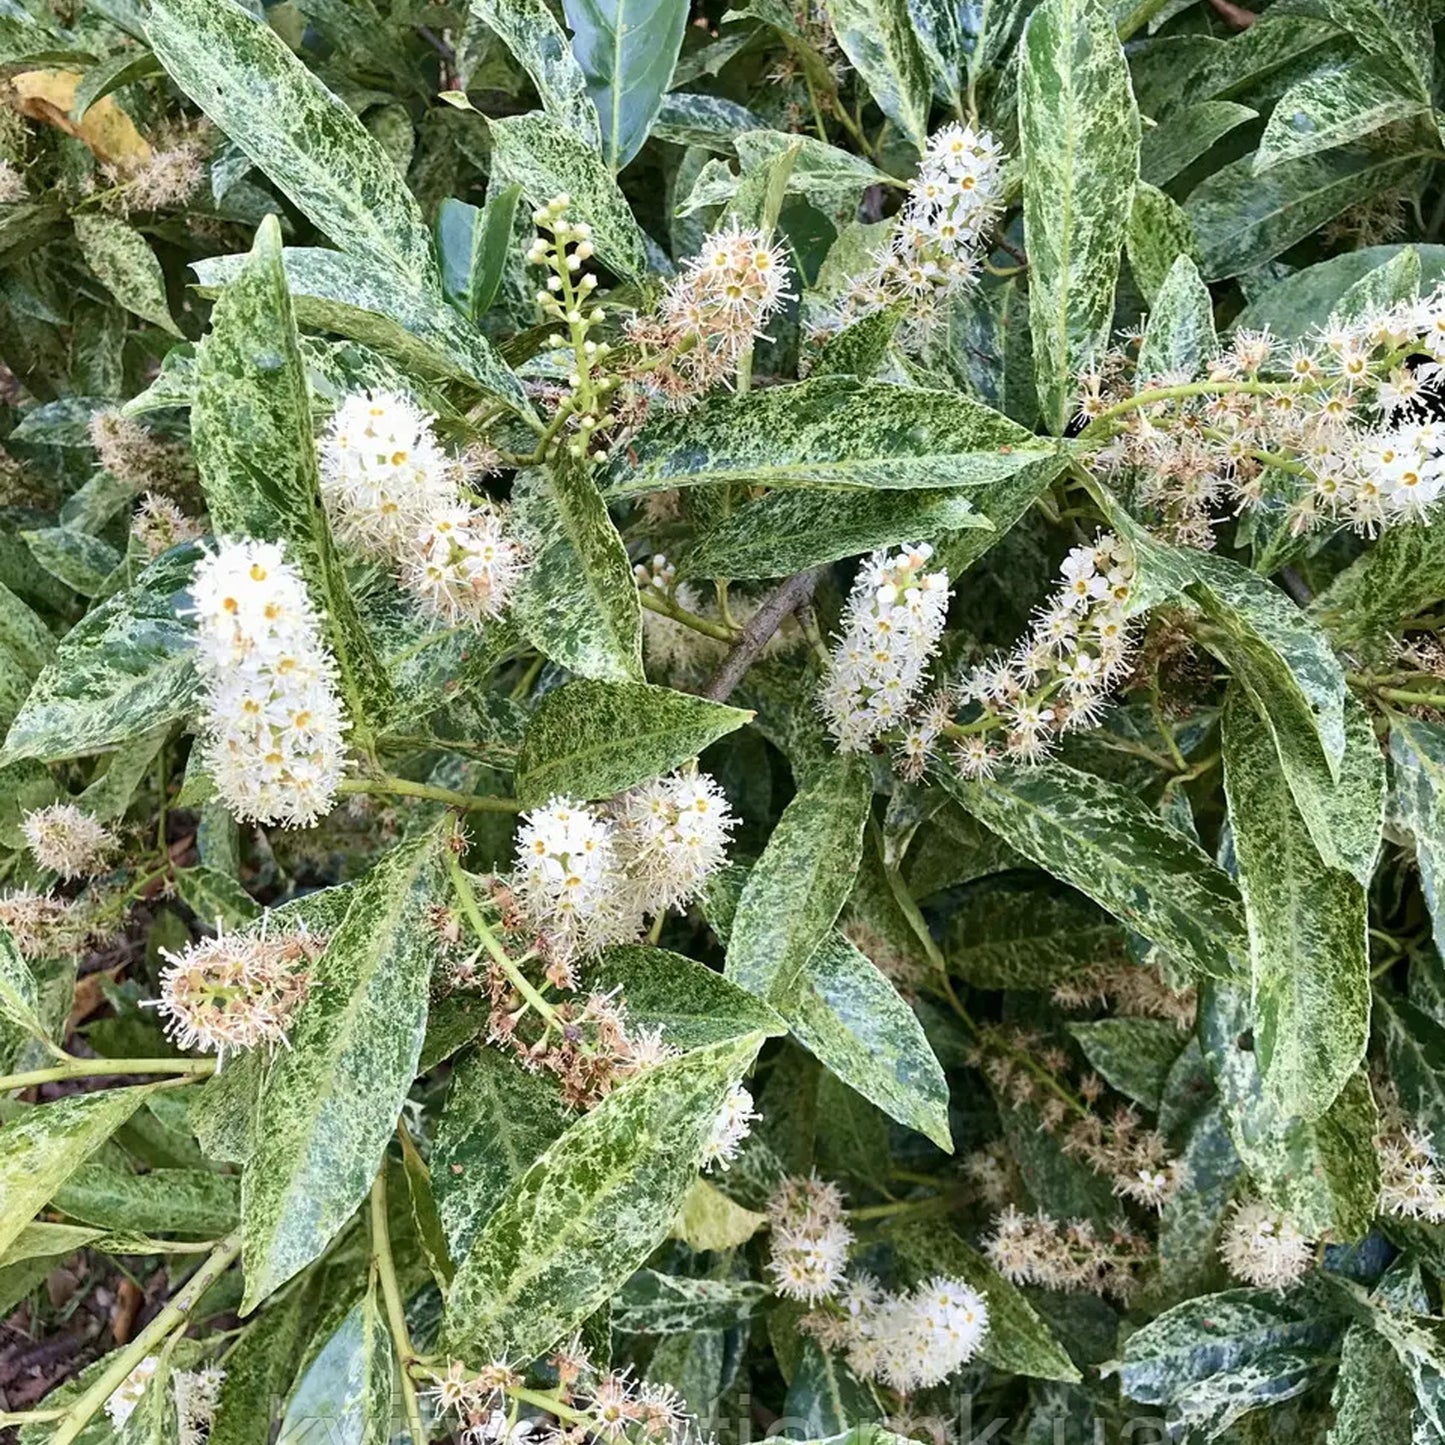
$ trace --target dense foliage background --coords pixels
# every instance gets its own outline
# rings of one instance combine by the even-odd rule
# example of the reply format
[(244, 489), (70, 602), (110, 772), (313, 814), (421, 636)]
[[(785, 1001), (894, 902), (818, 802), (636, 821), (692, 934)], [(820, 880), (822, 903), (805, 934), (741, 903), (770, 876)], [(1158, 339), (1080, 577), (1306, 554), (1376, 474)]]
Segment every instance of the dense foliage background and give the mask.
[(514, 1441), (851, 1440), (1445, 1441), (1445, 964), (1445, 676), (1444, 187), (1434, 0), (963, 0), (763, 0), (690, 12), (671, 0), (0, 0), (0, 1157), (0, 1424), (26, 1442)]

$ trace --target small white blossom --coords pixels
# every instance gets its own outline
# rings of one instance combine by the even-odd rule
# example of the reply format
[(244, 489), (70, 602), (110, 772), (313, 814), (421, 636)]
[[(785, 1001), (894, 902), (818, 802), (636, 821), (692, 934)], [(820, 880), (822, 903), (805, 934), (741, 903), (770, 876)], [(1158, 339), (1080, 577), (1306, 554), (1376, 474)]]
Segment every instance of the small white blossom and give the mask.
[(655, 779), (618, 797), (609, 808), (616, 826), (615, 843), (622, 864), (636, 890), (638, 907), (650, 914), (678, 907), (697, 897), (715, 871), (727, 862), (728, 833), (737, 823), (719, 786), (708, 774), (698, 773)]
[(964, 1282), (939, 1276), (906, 1295), (888, 1295), (865, 1317), (867, 1333), (877, 1354), (876, 1374), (892, 1387), (906, 1393), (940, 1383), (975, 1356), (988, 1333), (988, 1309), (982, 1297)]
[(1402, 1128), (1376, 1140), (1380, 1166), (1381, 1185), (1379, 1205), (1381, 1211), (1398, 1217), (1422, 1219), (1432, 1224), (1445, 1223), (1445, 1176), (1429, 1134)]
[(207, 1440), (226, 1374), (225, 1370), (213, 1365), (209, 1365), (197, 1372), (177, 1371), (171, 1377), (178, 1423), (178, 1445), (202, 1445)]
[(115, 837), (109, 830), (74, 804), (51, 804), (27, 814), (22, 825), (22, 831), (32, 854), (39, 865), (65, 879), (91, 875), (97, 871), (104, 857), (115, 845)]
[(843, 1200), (835, 1186), (813, 1179), (788, 1179), (768, 1204), (771, 1236), (768, 1272), (777, 1294), (813, 1304), (834, 1294), (843, 1282), (853, 1235), (843, 1216)]
[(759, 1117), (753, 1106), (753, 1099), (750, 1093), (740, 1082), (733, 1085), (720, 1110), (711, 1135), (703, 1150), (703, 1168), (708, 1171), (715, 1165), (720, 1165), (725, 1171), (750, 1132), (752, 1121)]
[(403, 580), (438, 616), (453, 625), (464, 620), (478, 626), (487, 619), (501, 615), (522, 572), (523, 549), (505, 533), (501, 517), (493, 508), (456, 505), (435, 511), (417, 527), (403, 570)]
[(1219, 1252), (1224, 1263), (1234, 1277), (1257, 1287), (1282, 1290), (1298, 1281), (1314, 1263), (1314, 1247), (1289, 1216), (1259, 1201), (1241, 1201), (1235, 1205), (1225, 1229)]
[(204, 534), (204, 529), (197, 521), (187, 515), (170, 499), (156, 492), (145, 492), (132, 519), (131, 530), (150, 558), (155, 558), (179, 543), (199, 540)]

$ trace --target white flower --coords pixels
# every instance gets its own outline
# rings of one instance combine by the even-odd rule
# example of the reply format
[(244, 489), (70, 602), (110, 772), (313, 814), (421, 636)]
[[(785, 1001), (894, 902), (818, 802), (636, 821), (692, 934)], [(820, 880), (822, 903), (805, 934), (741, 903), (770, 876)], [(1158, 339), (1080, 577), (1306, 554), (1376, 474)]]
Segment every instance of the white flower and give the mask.
[(143, 494), (132, 520), (131, 530), (150, 558), (155, 558), (179, 543), (198, 540), (205, 532), (198, 522), (188, 516), (170, 499), (154, 491)]
[(813, 1304), (833, 1294), (842, 1285), (853, 1235), (843, 1217), (842, 1197), (835, 1186), (815, 1179), (788, 1179), (767, 1205), (771, 1229), (771, 1249), (767, 1267), (776, 1293)]
[(144, 1358), (107, 1399), (105, 1408), (114, 1429), (118, 1431), (123, 1428), (139, 1403), (159, 1364), (159, 1357), (151, 1355)]
[(863, 751), (873, 739), (905, 722), (909, 707), (926, 679), (928, 664), (941, 638), (950, 596), (945, 572), (923, 572), (933, 550), (921, 543), (889, 558), (885, 549), (872, 554), (859, 569), (844, 616), (845, 630), (832, 652), (821, 690), (821, 704), (842, 751)]
[(1259, 1201), (1242, 1201), (1235, 1205), (1218, 1251), (1226, 1266), (1235, 1277), (1257, 1287), (1281, 1290), (1298, 1281), (1313, 1265), (1315, 1249), (1289, 1216)]
[(988, 1309), (982, 1298), (964, 1282), (939, 1276), (906, 1295), (887, 1296), (873, 1312), (868, 1326), (878, 1357), (877, 1373), (889, 1384), (905, 1393), (940, 1383), (975, 1356), (988, 1332)]
[(178, 1371), (171, 1376), (179, 1429), (177, 1445), (201, 1445), (207, 1440), (226, 1374), (220, 1367), (209, 1365), (200, 1370), (192, 1372)]
[(221, 542), (217, 553), (201, 560), (191, 586), (191, 611), (197, 623), (197, 666), (206, 694), (201, 726), (205, 763), (223, 799), (238, 818), (309, 827), (329, 810), (344, 769), (344, 734), (348, 725), (333, 685), (334, 668), (300, 574), (286, 561), (281, 545), (245, 539)]
[(65, 879), (87, 876), (96, 872), (105, 854), (115, 846), (115, 837), (109, 830), (74, 804), (51, 804), (27, 814), (22, 824), (22, 831), (32, 854), (39, 865)]
[(469, 507), (458, 505), (436, 511), (417, 527), (402, 575), (406, 585), (420, 597), (432, 611), (452, 625), (465, 620), (477, 625), (502, 613), (521, 574), (523, 553), (519, 545), (505, 534), (500, 514), (491, 507)]
[(699, 773), (653, 780), (618, 797), (609, 809), (616, 826), (615, 843), (621, 863), (635, 887), (638, 908), (653, 914), (682, 905), (699, 895), (711, 875), (727, 861), (728, 832), (736, 825), (724, 794), (710, 775)]
[(88, 930), (76, 902), (23, 887), (0, 896), (0, 925), (7, 929), (22, 957), (30, 960), (65, 954), (79, 945), (87, 935)]
[(1424, 1132), (1401, 1130), (1375, 1141), (1380, 1162), (1381, 1187), (1379, 1205), (1382, 1211), (1398, 1217), (1423, 1219), (1432, 1224), (1445, 1223), (1445, 1180), (1430, 1135)]
[(702, 1159), (704, 1170), (710, 1170), (716, 1163), (726, 1170), (731, 1160), (736, 1157), (742, 1142), (750, 1132), (752, 1121), (759, 1116), (754, 1109), (752, 1095), (740, 1082), (732, 1086), (720, 1110), (711, 1135), (704, 1148)]

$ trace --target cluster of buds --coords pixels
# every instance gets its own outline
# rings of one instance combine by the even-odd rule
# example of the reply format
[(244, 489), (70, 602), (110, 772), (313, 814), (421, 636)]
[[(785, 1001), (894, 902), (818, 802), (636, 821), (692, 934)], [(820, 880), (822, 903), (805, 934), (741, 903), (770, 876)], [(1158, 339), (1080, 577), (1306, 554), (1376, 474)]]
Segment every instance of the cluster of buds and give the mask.
[(0, 160), (0, 205), (13, 205), (28, 199), (29, 191), (24, 170), (9, 160)]
[(632, 370), (633, 379), (675, 403), (686, 401), (729, 379), (756, 339), (766, 336), (766, 324), (795, 294), (788, 290), (788, 271), (783, 246), (771, 244), (761, 230), (740, 228), (735, 222), (706, 238), (699, 253), (684, 263), (680, 275), (669, 285), (655, 315), (631, 319), (626, 334), (638, 349), (639, 358)]
[(1298, 1281), (1314, 1265), (1315, 1245), (1303, 1235), (1291, 1217), (1258, 1200), (1241, 1200), (1234, 1205), (1224, 1230), (1219, 1249), (1220, 1258), (1232, 1275), (1250, 1285), (1282, 1291)]
[(80, 906), (76, 901), (22, 887), (0, 896), (0, 926), (8, 931), (22, 957), (31, 961), (47, 957), (62, 956), (77, 949), (89, 935), (90, 929)]
[(153, 1003), (165, 1020), (168, 1035), (182, 1048), (216, 1053), (219, 1067), (227, 1055), (253, 1048), (285, 1046), (288, 1026), (309, 992), (312, 965), (326, 947), (326, 938), (300, 930), (270, 935), (263, 928), (259, 933), (223, 935), (190, 946), (179, 953), (161, 950), (167, 964), (160, 977), (160, 998)]
[(1094, 1111), (1104, 1093), (1104, 1083), (1090, 1071), (1077, 1082), (1077, 1098), (1071, 1106), (1070, 1095), (1061, 1082), (1068, 1074), (1071, 1062), (1065, 1050), (1031, 1031), (990, 1031), (970, 1054), (970, 1064), (982, 1070), (1002, 1104), (1036, 1107), (1042, 1128), (1059, 1140), (1062, 1149), (1111, 1181), (1116, 1196), (1159, 1211), (1176, 1195), (1185, 1178), (1183, 1164), (1171, 1155), (1159, 1130), (1142, 1127), (1133, 1107), (1119, 1104), (1106, 1119)]
[(1381, 1183), (1379, 1211), (1396, 1217), (1418, 1219), (1433, 1224), (1445, 1223), (1445, 1173), (1428, 1132), (1408, 1128), (1401, 1124), (1377, 1136), (1375, 1147), (1379, 1159)]
[(114, 848), (116, 840), (111, 831), (74, 804), (51, 804), (31, 812), (23, 820), (22, 831), (32, 855), (39, 866), (54, 873), (63, 880), (92, 875), (99, 870), (105, 858)]
[(339, 539), (359, 552), (391, 564), (402, 582), (429, 610), (452, 626), (464, 622), (478, 628), (503, 611), (521, 573), (522, 548), (506, 534), (501, 513), (491, 502), (474, 502), (467, 486), (472, 472), (487, 467), (486, 459), (449, 457), (435, 437), (432, 419), (408, 398), (392, 392), (360, 392), (349, 395), (335, 412), (322, 439), (320, 451), (323, 502)]
[(887, 245), (869, 270), (853, 280), (841, 304), (840, 324), (880, 310), (900, 308), (910, 319), (912, 332), (921, 340), (945, 311), (948, 302), (973, 284), (979, 269), (978, 252), (1002, 202), (1002, 151), (990, 133), (954, 122), (931, 136)]
[(1150, 1242), (1121, 1223), (1112, 1226), (1105, 1237), (1087, 1220), (1058, 1221), (1042, 1211), (1030, 1216), (1009, 1205), (994, 1218), (991, 1231), (984, 1243), (984, 1252), (990, 1263), (1010, 1282), (1073, 1292), (1087, 1292), (1126, 1301), (1138, 1285), (1139, 1273), (1152, 1254)]
[[(680, 1396), (671, 1386), (636, 1381), (628, 1371), (602, 1371), (593, 1364), (578, 1338), (550, 1357), (558, 1380), (555, 1414), (562, 1427), (556, 1432), (563, 1442), (581, 1442), (589, 1438), (621, 1445), (684, 1445), (694, 1424)], [(490, 1364), (473, 1373), (461, 1361), (451, 1360), (443, 1373), (435, 1373), (428, 1393), (439, 1415), (454, 1414), (460, 1422), (463, 1445), (491, 1445), (552, 1432), (551, 1422), (539, 1419), (516, 1420), (516, 1407), (511, 1395), (523, 1387), (523, 1377), (505, 1362)]]
[(844, 632), (831, 653), (819, 697), (831, 730), (842, 752), (861, 752), (882, 735), (902, 726), (925, 680), (929, 663), (941, 639), (950, 596), (947, 573), (925, 571), (933, 549), (925, 542), (891, 555), (884, 549), (874, 552), (860, 565), (844, 615)]
[(844, 1281), (853, 1234), (844, 1217), (844, 1199), (836, 1185), (813, 1176), (788, 1178), (769, 1201), (770, 1253), (767, 1269), (774, 1288), (779, 1295), (814, 1305), (836, 1293)]
[[(1112, 533), (1097, 536), (1092, 545), (1072, 548), (1061, 567), (1062, 582), (1057, 594), (1040, 611), (1032, 627), (1011, 654), (999, 656), (974, 671), (961, 688), (961, 703), (975, 705), (978, 714), (963, 727), (952, 756), (963, 778), (988, 777), (1001, 757), (1028, 764), (1048, 758), (1062, 733), (1096, 727), (1104, 711), (1106, 694), (1130, 670), (1132, 654), (1129, 611), (1136, 578), (1132, 551)], [(932, 744), (926, 718), (921, 739), (910, 742), (910, 756)], [(994, 739), (1002, 733), (1001, 747)]]
[(132, 519), (131, 532), (149, 558), (153, 559), (177, 545), (198, 540), (205, 535), (205, 530), (199, 522), (188, 515), (171, 499), (153, 491), (147, 491), (141, 498)]
[(1192, 987), (1173, 990), (1155, 967), (1137, 965), (1127, 962), (1095, 963), (1054, 984), (1051, 991), (1053, 1002), (1065, 1011), (1110, 1006), (1115, 1014), (1125, 1017), (1158, 1019), (1174, 1023), (1181, 1030), (1193, 1029), (1197, 1010), (1197, 991)]
[(562, 962), (638, 936), (644, 919), (697, 898), (710, 876), (726, 862), (727, 835), (735, 822), (724, 795), (710, 776), (692, 772), (655, 780), (595, 808), (560, 796), (523, 817), (518, 833), (514, 887), (516, 905), (527, 925), (545, 937), (549, 954)]
[(1157, 512), (1162, 529), (1184, 544), (1210, 547), (1217, 515), (1270, 505), (1287, 508), (1291, 530), (1300, 534), (1323, 524), (1346, 524), (1365, 534), (1421, 517), (1445, 494), (1445, 430), (1423, 417), (1421, 404), (1436, 399), (1445, 373), (1445, 292), (1443, 288), (1425, 300), (1405, 302), (1346, 323), (1333, 319), (1311, 340), (1286, 349), (1266, 332), (1237, 331), (1229, 347), (1205, 366), (1201, 375), (1132, 376), (1124, 358), (1112, 355), (1100, 373), (1085, 377), (1081, 411), (1108, 442), (1099, 459), (1134, 478), (1139, 502)]
[(596, 434), (606, 422), (610, 399), (620, 383), (615, 377), (597, 374), (613, 350), (607, 342), (594, 340), (592, 334), (606, 319), (605, 309), (592, 298), (598, 282), (595, 272), (582, 269), (595, 253), (589, 224), (567, 220), (570, 197), (563, 192), (533, 213), (532, 220), (541, 232), (526, 255), (527, 263), (547, 269), (545, 285), (534, 296), (545, 319), (563, 324), (568, 330), (549, 334), (546, 344), (556, 351), (570, 348), (572, 367), (567, 379), (569, 391), (559, 401), (559, 414), (568, 418), (568, 453), (574, 458), (602, 462), (608, 457), (608, 448)]
[(89, 439), (102, 468), (120, 481), (138, 490), (169, 491), (185, 485), (193, 479), (193, 470), (186, 448), (178, 443), (158, 439), (142, 424), (114, 409), (100, 409), (92, 415), (88, 428)]
[(988, 1334), (988, 1308), (982, 1297), (963, 1280), (938, 1275), (911, 1291), (895, 1293), (883, 1290), (869, 1274), (858, 1274), (847, 1283), (836, 1301), (806, 1317), (801, 1325), (827, 1348), (842, 1348), (853, 1373), (862, 1379), (880, 1381), (903, 1394), (941, 1384), (976, 1355)]
[(206, 692), (202, 726), (205, 764), (221, 797), (238, 818), (310, 827), (329, 810), (344, 770), (344, 733), (348, 726), (334, 686), (334, 664), (322, 640), (319, 623), (303, 581), (278, 544), (242, 539), (224, 542), (198, 565), (191, 586), (191, 615), (196, 619), (197, 669)]

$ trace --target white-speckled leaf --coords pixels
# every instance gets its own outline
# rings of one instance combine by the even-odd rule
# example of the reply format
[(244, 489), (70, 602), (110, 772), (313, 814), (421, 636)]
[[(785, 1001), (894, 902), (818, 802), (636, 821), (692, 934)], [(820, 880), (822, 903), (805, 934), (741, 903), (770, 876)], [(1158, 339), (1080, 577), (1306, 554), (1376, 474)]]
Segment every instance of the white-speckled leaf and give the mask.
[(1159, 1019), (1128, 1017), (1109, 1017), (1096, 1020), (1071, 1022), (1066, 1026), (1070, 1035), (1078, 1042), (1092, 1066), (1111, 1087), (1152, 1111), (1158, 1111), (1168, 1077), (1189, 1036), (1173, 1022)]
[(1202, 364), (1215, 355), (1217, 343), (1212, 314), (1212, 300), (1199, 275), (1197, 266), (1188, 255), (1182, 254), (1175, 258), (1153, 299), (1137, 362), (1136, 389), (1144, 389), (1152, 378), (1177, 374), (1194, 375)]
[(86, 263), (105, 287), (126, 309), (179, 338), (181, 333), (171, 315), (167, 299), (165, 278), (159, 261), (144, 236), (118, 217), (96, 210), (76, 212), (72, 218), (77, 240)]
[(342, 1227), (368, 1191), (414, 1076), (425, 1030), (429, 979), (438, 948), (429, 913), (436, 899), (441, 837), (434, 833), (389, 853), (354, 887), (347, 912), (316, 967), (312, 988), (291, 1028), (290, 1048), (279, 1053), (262, 1093), (254, 1153), (247, 1162), (243, 1186), (246, 1312), (316, 1258)]
[(1391, 719), (1390, 749), (1393, 766), (1393, 797), (1403, 822), (1414, 836), (1421, 884), (1430, 911), (1436, 947), (1445, 958), (1445, 726), (1398, 714)]
[(1020, 50), (1019, 125), (1024, 168), (1023, 201), (1036, 384), (1044, 420), (1053, 434), (1063, 433), (1079, 373), (1101, 363), (1109, 342), (1116, 278), (1138, 170), (1140, 124), (1126, 61), (1107, 8), (1097, 0), (1046, 0), (1030, 16)]
[(865, 83), (880, 109), (921, 152), (926, 143), (932, 89), (927, 62), (906, 0), (824, 0), (823, 7), (839, 46)]

